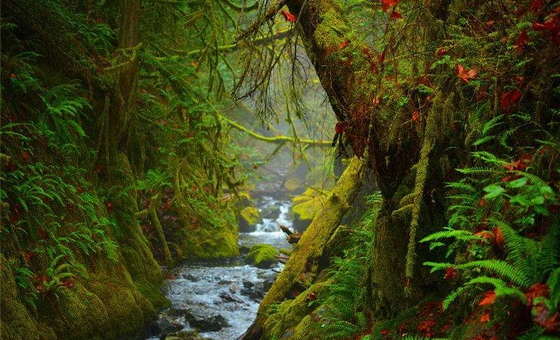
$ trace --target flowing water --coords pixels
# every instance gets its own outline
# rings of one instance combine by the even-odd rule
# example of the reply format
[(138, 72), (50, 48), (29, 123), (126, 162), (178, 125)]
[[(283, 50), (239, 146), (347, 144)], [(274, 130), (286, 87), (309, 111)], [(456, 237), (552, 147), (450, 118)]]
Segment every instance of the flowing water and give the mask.
[[(173, 272), (175, 279), (168, 280), (164, 289), (167, 298), (171, 301), (172, 307), (161, 312), (158, 322), (158, 335), (147, 338), (153, 340), (164, 338), (167, 333), (197, 329), (203, 337), (218, 340), (236, 339), (245, 332), (255, 318), (259, 303), (277, 275), (284, 268), (281, 263), (270, 269), (261, 269), (245, 264), (242, 257), (219, 263), (190, 263), (177, 267)], [(254, 232), (239, 234), (239, 246), (246, 249), (255, 244), (270, 244), (277, 248), (291, 248), (285, 239), (285, 235), (279, 230), (278, 225), (291, 226), (290, 214), (291, 202), (264, 196), (259, 200), (257, 206), (263, 216), (263, 222), (258, 224)]]

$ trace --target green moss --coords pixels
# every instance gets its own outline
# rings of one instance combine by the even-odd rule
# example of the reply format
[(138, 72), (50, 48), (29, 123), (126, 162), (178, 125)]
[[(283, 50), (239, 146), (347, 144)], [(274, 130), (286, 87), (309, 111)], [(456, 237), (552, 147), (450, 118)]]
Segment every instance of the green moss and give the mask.
[(184, 257), (188, 259), (202, 259), (209, 260), (229, 258), (239, 256), (238, 239), (237, 226), (231, 225), (219, 228), (207, 227), (203, 227), (193, 230), (181, 229), (174, 238), (179, 245), (181, 249), (184, 249)]
[(303, 181), (299, 178), (294, 176), (295, 177), (291, 177), (286, 180), (283, 185), (285, 189), (286, 189), (289, 191), (296, 191), (304, 185)]
[(248, 206), (241, 210), (240, 215), (240, 228), (244, 229), (248, 228), (253, 227), (259, 222), (259, 211), (258, 209), (254, 207)]
[(328, 196), (316, 190), (308, 189), (300, 196), (296, 196), (292, 201), (292, 210), (294, 214), (294, 226), (299, 230), (307, 228), (313, 219), (324, 207)]
[(33, 319), (19, 298), (15, 279), (12, 273), (12, 269), (6, 260), (3, 254), (0, 254), (0, 284), (1, 292), (0, 296), (1, 324), (0, 333), (4, 339), (24, 339), (27, 335), (29, 339), (38, 339), (39, 332)]
[(311, 294), (320, 294), (323, 289), (327, 284), (327, 282), (321, 282), (313, 285), (300, 294), (294, 299), (283, 301), (279, 306), (278, 310), (268, 318), (264, 325), (264, 334), (266, 339), (282, 338), (285, 339), (308, 339), (310, 334), (307, 327), (311, 322), (310, 315), (313, 311), (315, 307), (310, 305), (308, 297)]
[(278, 261), (276, 257), (278, 252), (273, 246), (266, 244), (258, 244), (253, 246), (245, 258), (246, 262), (261, 268), (268, 268), (275, 264)]

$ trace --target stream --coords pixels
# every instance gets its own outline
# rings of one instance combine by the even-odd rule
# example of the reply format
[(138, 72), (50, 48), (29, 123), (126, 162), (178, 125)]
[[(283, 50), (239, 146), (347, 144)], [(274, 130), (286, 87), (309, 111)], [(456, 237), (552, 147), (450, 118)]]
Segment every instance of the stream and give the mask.
[(278, 225), (283, 225), (291, 228), (292, 224), (290, 216), (291, 200), (279, 200), (268, 196), (264, 196), (257, 201), (257, 207), (264, 220), (257, 225), (254, 232), (239, 234), (239, 245), (242, 252), (241, 257), (220, 262), (188, 263), (176, 267), (172, 272), (175, 278), (167, 280), (164, 289), (165, 296), (171, 301), (171, 307), (161, 312), (154, 330), (148, 340), (165, 339), (166, 334), (196, 329), (203, 338), (218, 340), (236, 339), (244, 333), (254, 320), (260, 302), (284, 265), (279, 263), (269, 269), (262, 269), (245, 264), (243, 251), (255, 244), (270, 244), (278, 249), (283, 248), (292, 249), (285, 239), (285, 234), (279, 230)]

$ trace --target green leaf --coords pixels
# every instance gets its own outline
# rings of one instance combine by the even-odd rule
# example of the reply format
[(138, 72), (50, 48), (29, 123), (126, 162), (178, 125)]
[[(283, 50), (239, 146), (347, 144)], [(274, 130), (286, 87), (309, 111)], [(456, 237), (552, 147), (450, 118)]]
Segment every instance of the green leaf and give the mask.
[(492, 199), (497, 197), (501, 195), (505, 190), (504, 188), (499, 185), (495, 184), (493, 184), (488, 186), (483, 189), (483, 190), (488, 193), (483, 197), (486, 199)]

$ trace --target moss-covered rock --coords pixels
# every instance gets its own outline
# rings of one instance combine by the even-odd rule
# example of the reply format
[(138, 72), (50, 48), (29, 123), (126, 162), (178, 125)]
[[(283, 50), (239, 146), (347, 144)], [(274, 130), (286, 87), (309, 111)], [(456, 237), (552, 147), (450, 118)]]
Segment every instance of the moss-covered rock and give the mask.
[(253, 246), (247, 255), (246, 254), (245, 260), (248, 264), (254, 265), (260, 268), (269, 268), (279, 261), (276, 256), (278, 252), (273, 246), (266, 244), (258, 244)]
[(239, 230), (242, 232), (250, 232), (255, 231), (256, 227), (260, 220), (259, 211), (256, 207), (248, 206), (241, 210), (239, 217)]
[(283, 187), (290, 192), (297, 192), (297, 191), (301, 192), (302, 188), (304, 188), (304, 181), (298, 177), (297, 176), (293, 176), (288, 178), (284, 181)]
[(293, 226), (299, 231), (304, 231), (308, 227), (315, 216), (321, 211), (325, 204), (328, 195), (316, 190), (309, 188), (302, 195), (295, 197), (292, 201), (292, 209), (294, 216)]
[(200, 227), (194, 230), (190, 230), (183, 228), (178, 232), (174, 238), (174, 242), (178, 244), (181, 249), (184, 249), (184, 257), (187, 259), (196, 259), (209, 260), (224, 259), (239, 256), (238, 239), (238, 231), (236, 225), (231, 225), (220, 227)]

